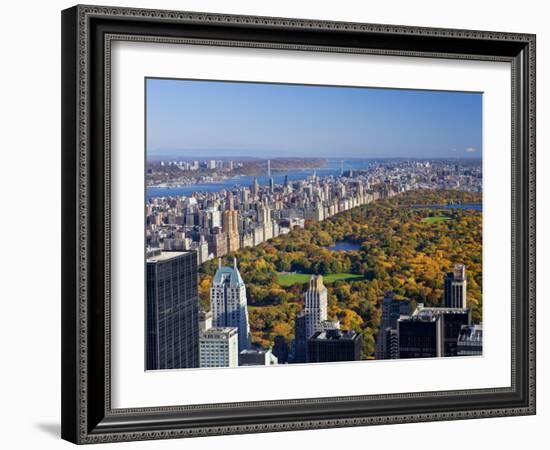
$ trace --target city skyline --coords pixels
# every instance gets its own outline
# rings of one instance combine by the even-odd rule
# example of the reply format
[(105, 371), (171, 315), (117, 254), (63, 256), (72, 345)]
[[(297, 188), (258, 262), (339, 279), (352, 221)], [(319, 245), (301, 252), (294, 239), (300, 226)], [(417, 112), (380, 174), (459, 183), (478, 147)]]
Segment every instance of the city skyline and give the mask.
[(186, 80), (150, 79), (146, 81), (147, 158), (210, 158), (292, 157), (313, 158), (480, 158), (482, 154), (482, 93), (390, 89), (384, 88), (326, 86)]
[[(193, 343), (193, 364), (199, 367), (227, 367), (410, 358), (482, 355), (481, 227), (482, 205), (482, 164), (452, 160), (431, 161), (381, 161), (346, 169), (340, 164), (324, 170), (300, 169), (307, 162), (298, 159), (277, 164), (289, 171), (282, 175), (268, 175), (275, 165), (231, 161), (184, 162), (151, 165), (147, 176), (155, 177), (154, 194), (146, 200), (146, 248), (154, 260), (180, 254), (194, 259), (193, 270), (180, 274), (192, 290), (176, 289), (171, 277), (148, 280), (149, 336), (158, 338), (150, 356), (174, 354)], [(198, 326), (182, 327), (189, 331), (183, 335), (176, 315), (191, 297), (198, 310)], [(260, 171), (269, 182), (260, 183), (256, 175), (241, 175)], [(181, 343), (173, 348), (171, 337), (181, 336)], [(194, 367), (187, 363), (181, 363), (181, 368)], [(158, 317), (154, 306), (161, 305)]]

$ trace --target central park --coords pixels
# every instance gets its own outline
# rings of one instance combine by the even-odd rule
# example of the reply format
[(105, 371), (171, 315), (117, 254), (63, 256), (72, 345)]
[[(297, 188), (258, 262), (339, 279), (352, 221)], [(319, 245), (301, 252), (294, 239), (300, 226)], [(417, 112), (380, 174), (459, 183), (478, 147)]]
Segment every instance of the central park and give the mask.
[[(472, 318), (479, 322), (482, 318), (482, 208), (447, 207), (451, 205), (481, 204), (481, 194), (458, 191), (416, 190), (355, 208), (320, 222), (306, 221), (305, 228), (298, 228), (254, 247), (245, 248), (228, 255), (228, 260), (234, 256), (238, 259), (239, 269), (246, 284), (252, 343), (265, 349), (273, 346), (275, 336), (281, 335), (289, 344), (294, 337), (294, 320), (303, 307), (303, 294), (311, 275), (322, 275), (328, 291), (328, 320), (339, 320), (342, 328), (355, 330), (363, 335), (362, 359), (374, 358), (375, 338), (381, 319), (381, 303), (385, 292), (393, 291), (397, 298), (409, 298), (413, 304), (422, 303), (427, 306), (440, 306), (443, 295), (443, 275), (458, 263), (466, 265), (468, 278), (468, 306), (472, 311)], [(209, 291), (218, 261), (208, 261), (200, 267), (199, 292), (202, 309), (210, 310)], [(337, 243), (350, 243), (340, 249)]]

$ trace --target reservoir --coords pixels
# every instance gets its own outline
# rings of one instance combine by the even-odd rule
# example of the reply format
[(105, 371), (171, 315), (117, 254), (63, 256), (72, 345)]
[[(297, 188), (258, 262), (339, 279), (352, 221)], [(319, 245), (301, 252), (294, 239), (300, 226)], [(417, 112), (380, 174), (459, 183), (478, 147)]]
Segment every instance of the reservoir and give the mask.
[(461, 210), (469, 210), (482, 211), (482, 203), (456, 203), (458, 204), (436, 205), (414, 205), (413, 208), (417, 208), (436, 209), (450, 210), (454, 209)]
[(335, 251), (350, 251), (359, 250), (361, 247), (361, 245), (357, 243), (350, 241), (345, 240), (341, 241), (338, 241), (333, 245), (326, 247), (328, 250)]

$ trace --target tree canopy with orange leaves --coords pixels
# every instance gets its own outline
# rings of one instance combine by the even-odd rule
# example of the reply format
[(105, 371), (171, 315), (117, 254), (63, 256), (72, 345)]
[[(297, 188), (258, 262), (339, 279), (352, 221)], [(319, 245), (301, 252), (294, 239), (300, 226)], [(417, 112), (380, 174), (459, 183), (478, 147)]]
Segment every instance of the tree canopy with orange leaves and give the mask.
[[(296, 272), (306, 274), (330, 274), (349, 273), (362, 276), (351, 280), (339, 280), (326, 284), (329, 294), (329, 320), (339, 320), (342, 328), (357, 330), (363, 334), (363, 358), (371, 358), (374, 351), (374, 342), (381, 316), (381, 301), (385, 292), (391, 290), (399, 297), (430, 306), (441, 306), (444, 275), (458, 262), (466, 265), (468, 280), (468, 305), (472, 310), (472, 319), (477, 322), (482, 321), (482, 212), (474, 209), (444, 209), (445, 220), (425, 220), (442, 216), (442, 210), (433, 206), (454, 203), (481, 203), (481, 194), (458, 191), (419, 190), (398, 195), (390, 199), (377, 201), (339, 214), (321, 222), (308, 221), (304, 229), (296, 228), (288, 234), (279, 236), (255, 247), (242, 249), (232, 254), (238, 258), (240, 270), (247, 288), (252, 339), (255, 344), (266, 348), (272, 346), (275, 336), (281, 335), (290, 343), (294, 336), (295, 315), (303, 308), (303, 293), (308, 285), (298, 283), (285, 288), (277, 282), (279, 272)], [(207, 309), (210, 283), (217, 266), (216, 260), (201, 265), (199, 289), (202, 307)], [(357, 250), (334, 251), (328, 247), (337, 241), (349, 241), (357, 244)]]

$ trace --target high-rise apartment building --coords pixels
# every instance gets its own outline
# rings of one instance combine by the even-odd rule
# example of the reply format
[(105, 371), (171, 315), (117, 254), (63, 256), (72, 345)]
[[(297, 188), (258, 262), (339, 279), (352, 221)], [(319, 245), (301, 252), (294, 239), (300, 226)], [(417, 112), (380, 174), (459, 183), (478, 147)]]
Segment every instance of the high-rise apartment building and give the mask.
[(208, 251), (214, 255), (214, 257), (220, 257), (226, 255), (228, 251), (227, 248), (227, 236), (225, 232), (219, 228), (214, 228), (211, 233), (206, 236), (208, 244)]
[(221, 258), (219, 261), (219, 266), (213, 279), (210, 291), (210, 296), (214, 327), (236, 327), (238, 330), (239, 352), (250, 347), (250, 332), (247, 307), (246, 287), (238, 269), (235, 257), (233, 267), (221, 266)]
[(161, 252), (157, 250), (149, 252), (146, 264), (147, 287), (146, 328), (146, 370), (188, 368), (194, 368), (199, 367), (199, 314), (197, 258), (195, 252)]
[(207, 261), (209, 258), (208, 244), (206, 241), (205, 237), (201, 235), (199, 239), (199, 241), (196, 245), (197, 256), (198, 260), (198, 264), (200, 265)]
[(443, 306), (449, 308), (467, 308), (467, 283), (466, 270), (464, 264), (456, 264), (453, 269), (453, 271), (446, 273), (444, 281), (444, 302)]
[(306, 339), (310, 338), (315, 333), (323, 330), (322, 323), (327, 320), (327, 314), (328, 310), (327, 297), (328, 295), (327, 290), (323, 283), (323, 279), (322, 275), (313, 275), (310, 280), (308, 289), (304, 296), (305, 300), (304, 304), (305, 324)]
[(238, 212), (234, 208), (234, 203), (233, 196), (230, 192), (227, 197), (226, 204), (226, 209), (223, 213), (223, 230), (227, 238), (227, 251), (232, 252), (238, 250), (240, 246), (238, 223)]
[(229, 327), (221, 328), (215, 327), (202, 332), (200, 338), (200, 368), (225, 367), (237, 367), (239, 359), (238, 340), (238, 330), (234, 327)]

